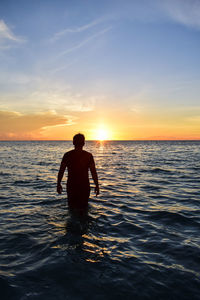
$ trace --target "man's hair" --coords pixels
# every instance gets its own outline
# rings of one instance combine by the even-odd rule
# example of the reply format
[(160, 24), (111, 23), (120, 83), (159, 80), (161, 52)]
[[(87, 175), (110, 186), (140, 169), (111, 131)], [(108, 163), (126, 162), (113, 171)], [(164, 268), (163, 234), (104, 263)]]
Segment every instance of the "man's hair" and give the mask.
[(85, 138), (83, 134), (80, 133), (76, 134), (73, 138), (73, 142), (74, 146), (84, 146), (85, 142)]

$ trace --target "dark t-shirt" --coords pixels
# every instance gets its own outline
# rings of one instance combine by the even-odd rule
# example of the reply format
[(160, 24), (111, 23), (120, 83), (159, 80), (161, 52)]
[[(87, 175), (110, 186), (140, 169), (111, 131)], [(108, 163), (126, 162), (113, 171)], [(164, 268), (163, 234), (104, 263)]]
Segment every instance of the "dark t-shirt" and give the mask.
[(67, 167), (68, 171), (67, 189), (68, 199), (69, 204), (70, 204), (76, 205), (87, 204), (90, 192), (90, 187), (88, 171), (91, 165), (94, 164), (94, 160), (92, 154), (86, 151), (82, 150), (76, 150), (74, 149), (64, 154), (62, 163)]

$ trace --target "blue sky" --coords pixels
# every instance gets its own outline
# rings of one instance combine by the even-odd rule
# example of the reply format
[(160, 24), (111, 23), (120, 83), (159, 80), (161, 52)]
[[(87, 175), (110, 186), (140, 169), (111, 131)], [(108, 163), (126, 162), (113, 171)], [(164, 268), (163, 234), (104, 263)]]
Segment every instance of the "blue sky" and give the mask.
[[(38, 0), (8, 1), (0, 0), (0, 109), (4, 115), (14, 113), (19, 115), (38, 114), (53, 114), (51, 126), (57, 126), (59, 122), (54, 124), (55, 117), (61, 118), (65, 116), (69, 126), (85, 126), (81, 118), (88, 112), (92, 127), (94, 122), (93, 118), (102, 119), (108, 118), (112, 112), (118, 116), (123, 112), (122, 123), (127, 113), (129, 127), (131, 127), (131, 111), (133, 121), (138, 127), (141, 122), (135, 123), (141, 114), (141, 121), (145, 119), (144, 126), (157, 126), (152, 123), (153, 118), (166, 118), (165, 128), (170, 120), (167, 116), (171, 115), (174, 123), (174, 130), (178, 135), (176, 120), (180, 121), (182, 132), (187, 124), (191, 129), (191, 138), (200, 138), (200, 61), (199, 57), (200, 49), (200, 0), (149, 0), (99, 1), (95, 0), (87, 1), (62, 1)], [(1, 134), (3, 138), (10, 134), (18, 136), (14, 129), (5, 127)], [(141, 138), (150, 138), (157, 135), (146, 131)], [(28, 135), (25, 131), (20, 133), (22, 137)], [(190, 132), (188, 128), (188, 138)]]

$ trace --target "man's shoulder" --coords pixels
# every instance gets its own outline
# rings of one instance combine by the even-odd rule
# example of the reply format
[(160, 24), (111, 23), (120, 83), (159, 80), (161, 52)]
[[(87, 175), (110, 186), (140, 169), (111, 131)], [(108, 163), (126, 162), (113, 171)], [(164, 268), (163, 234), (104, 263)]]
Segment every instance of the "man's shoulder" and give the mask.
[(80, 156), (90, 159), (90, 158), (94, 158), (93, 157), (92, 153), (89, 152), (85, 150), (83, 150), (80, 152), (78, 152), (74, 149), (73, 149), (69, 151), (64, 154), (64, 158), (67, 159), (69, 159), (73, 157), (77, 157), (77, 155)]
[(70, 155), (74, 153), (74, 149), (71, 150), (66, 152), (64, 155), (65, 158), (70, 156)]
[(84, 155), (88, 156), (89, 157), (93, 156), (91, 155), (93, 154), (85, 150), (83, 150)]
[(65, 154), (68, 155), (75, 152), (75, 150), (73, 149), (71, 150), (66, 152)]
[(84, 156), (87, 161), (89, 164), (90, 165), (94, 163), (94, 159), (92, 153), (85, 151), (84, 152)]

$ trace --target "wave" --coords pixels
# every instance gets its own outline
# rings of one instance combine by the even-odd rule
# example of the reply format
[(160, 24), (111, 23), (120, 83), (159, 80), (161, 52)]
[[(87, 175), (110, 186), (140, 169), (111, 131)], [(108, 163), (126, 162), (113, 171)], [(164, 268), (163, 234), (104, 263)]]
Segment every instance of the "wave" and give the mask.
[(183, 214), (175, 212), (165, 211), (149, 211), (149, 213), (147, 217), (149, 219), (161, 222), (173, 226), (177, 224), (177, 225), (190, 226), (200, 227), (200, 224), (197, 222), (191, 217), (184, 216)]
[[(200, 294), (199, 263), (200, 244), (199, 231), (200, 227), (199, 206), (200, 197), (198, 193), (199, 179), (199, 143), (175, 142), (113, 142), (100, 147), (96, 143), (88, 142), (87, 149), (94, 154), (100, 181), (100, 195), (95, 197), (92, 187), (87, 218), (78, 219), (73, 217), (67, 206), (66, 191), (61, 196), (56, 194), (56, 178), (62, 154), (72, 146), (67, 142), (11, 142), (5, 142), (3, 154), (4, 163), (1, 167), (1, 183), (0, 254), (1, 262), (0, 281), (1, 297), (12, 300), (41, 299), (122, 299), (170, 299), (173, 293), (173, 299), (198, 299)], [(49, 157), (44, 162), (44, 157)]]

